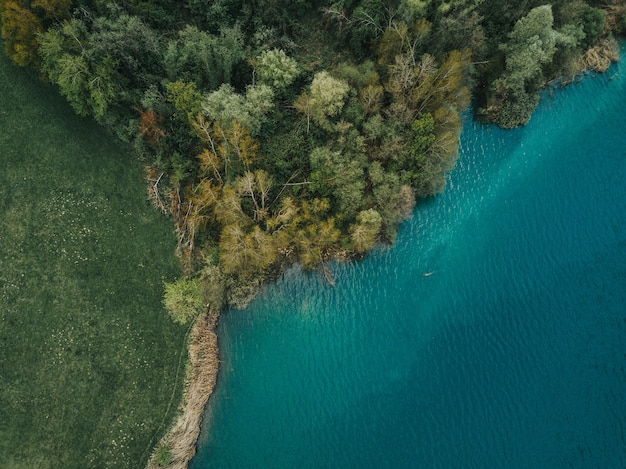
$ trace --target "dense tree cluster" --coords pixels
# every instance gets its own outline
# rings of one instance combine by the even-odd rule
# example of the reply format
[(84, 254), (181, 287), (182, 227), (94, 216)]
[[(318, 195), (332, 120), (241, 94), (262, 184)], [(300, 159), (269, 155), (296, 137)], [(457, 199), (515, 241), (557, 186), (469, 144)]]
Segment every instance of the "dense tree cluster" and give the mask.
[[(0, 21), (6, 52), (17, 64), (31, 66), (57, 86), (77, 113), (95, 118), (121, 138), (132, 143), (147, 166), (151, 197), (158, 207), (174, 216), (179, 238), (179, 253), (189, 273), (222, 286), (211, 293), (212, 302), (235, 301), (234, 291), (295, 260), (308, 268), (322, 264), (331, 257), (361, 255), (381, 241), (393, 241), (398, 223), (409, 215), (416, 199), (440, 192), (456, 157), (461, 112), (468, 106), (473, 89), (478, 113), (508, 128), (528, 121), (546, 81), (584, 68), (584, 57), (612, 31), (620, 32), (624, 24), (624, 2), (571, 0), (509, 2), (502, 0), (222, 0), (214, 1), (134, 0), (118, 3), (105, 0), (0, 0)], [(195, 307), (177, 296), (193, 287), (195, 300), (201, 297), (197, 284), (185, 282), (167, 287), (168, 308), (184, 319)]]

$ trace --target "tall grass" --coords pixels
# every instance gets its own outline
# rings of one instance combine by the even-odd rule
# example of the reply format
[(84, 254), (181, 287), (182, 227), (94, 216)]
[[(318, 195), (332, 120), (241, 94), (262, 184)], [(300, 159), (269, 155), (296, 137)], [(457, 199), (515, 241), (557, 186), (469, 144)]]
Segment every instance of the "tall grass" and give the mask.
[(163, 281), (171, 281), (179, 273), (174, 253), (176, 239), (169, 222), (153, 209), (146, 200), (140, 165), (133, 159), (128, 148), (116, 142), (91, 121), (76, 117), (53, 87), (40, 83), (34, 75), (10, 65), (3, 56), (0, 60), (0, 467), (46, 468), (143, 467), (154, 445), (172, 421), (180, 395), (186, 353), (184, 343), (185, 330), (170, 321), (161, 304)]

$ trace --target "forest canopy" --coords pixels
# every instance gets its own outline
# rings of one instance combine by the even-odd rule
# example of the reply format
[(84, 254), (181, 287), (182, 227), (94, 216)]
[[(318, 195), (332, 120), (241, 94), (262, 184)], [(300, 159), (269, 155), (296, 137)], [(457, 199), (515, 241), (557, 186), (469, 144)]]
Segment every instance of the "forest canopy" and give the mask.
[[(178, 232), (178, 252), (189, 276), (220, 284), (218, 302), (238, 303), (262, 279), (294, 261), (312, 269), (332, 258), (360, 256), (379, 242), (392, 241), (399, 223), (410, 214), (416, 200), (443, 191), (447, 173), (455, 164), (462, 113), (474, 98), (474, 113), (507, 128), (526, 124), (546, 83), (558, 77), (569, 78), (587, 68), (602, 69), (615, 58), (616, 42), (610, 38), (624, 30), (624, 1), (530, 0), (511, 2), (500, 0), (296, 0), (220, 0), (216, 1), (132, 0), (118, 3), (105, 0), (0, 0), (0, 23), (6, 53), (16, 64), (35, 68), (45, 80), (55, 83), (77, 114), (93, 117), (119, 138), (132, 144), (146, 167), (149, 195), (157, 207), (172, 216)], [(178, 291), (171, 285), (168, 297)]]

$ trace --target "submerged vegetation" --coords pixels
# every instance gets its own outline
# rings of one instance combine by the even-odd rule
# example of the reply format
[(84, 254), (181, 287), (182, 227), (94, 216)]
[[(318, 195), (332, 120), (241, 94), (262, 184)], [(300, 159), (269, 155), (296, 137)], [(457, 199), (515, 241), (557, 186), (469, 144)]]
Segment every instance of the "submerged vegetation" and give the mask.
[[(132, 147), (144, 165), (149, 197), (157, 208), (173, 218), (177, 235), (177, 251), (186, 277), (166, 283), (163, 305), (177, 323), (187, 323), (211, 306), (244, 305), (264, 281), (294, 261), (308, 268), (320, 268), (331, 282), (326, 261), (362, 256), (380, 242), (393, 242), (399, 222), (409, 216), (417, 200), (440, 192), (456, 159), (462, 114), (473, 96), (475, 114), (508, 129), (528, 122), (546, 83), (561, 76), (566, 81), (587, 68), (604, 69), (616, 58), (616, 41), (611, 37), (625, 29), (623, 0), (529, 0), (517, 2), (498, 0), (221, 0), (217, 1), (131, 0), (118, 3), (106, 0), (0, 0), (0, 23), (6, 54), (18, 65), (31, 67), (45, 80), (53, 83), (78, 115), (91, 117)], [(165, 463), (179, 457), (163, 445), (152, 461)]]

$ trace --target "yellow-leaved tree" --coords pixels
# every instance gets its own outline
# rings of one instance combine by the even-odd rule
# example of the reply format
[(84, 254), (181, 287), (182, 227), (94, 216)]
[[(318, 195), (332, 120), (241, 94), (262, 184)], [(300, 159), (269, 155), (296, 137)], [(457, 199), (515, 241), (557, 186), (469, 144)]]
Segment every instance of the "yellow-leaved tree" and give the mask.
[(11, 0), (0, 2), (0, 23), (1, 33), (5, 43), (5, 50), (10, 59), (19, 66), (26, 66), (34, 64), (38, 61), (38, 55), (37, 51), (38, 47), (37, 35), (43, 31), (40, 19), (33, 12), (26, 8), (16, 1)]

